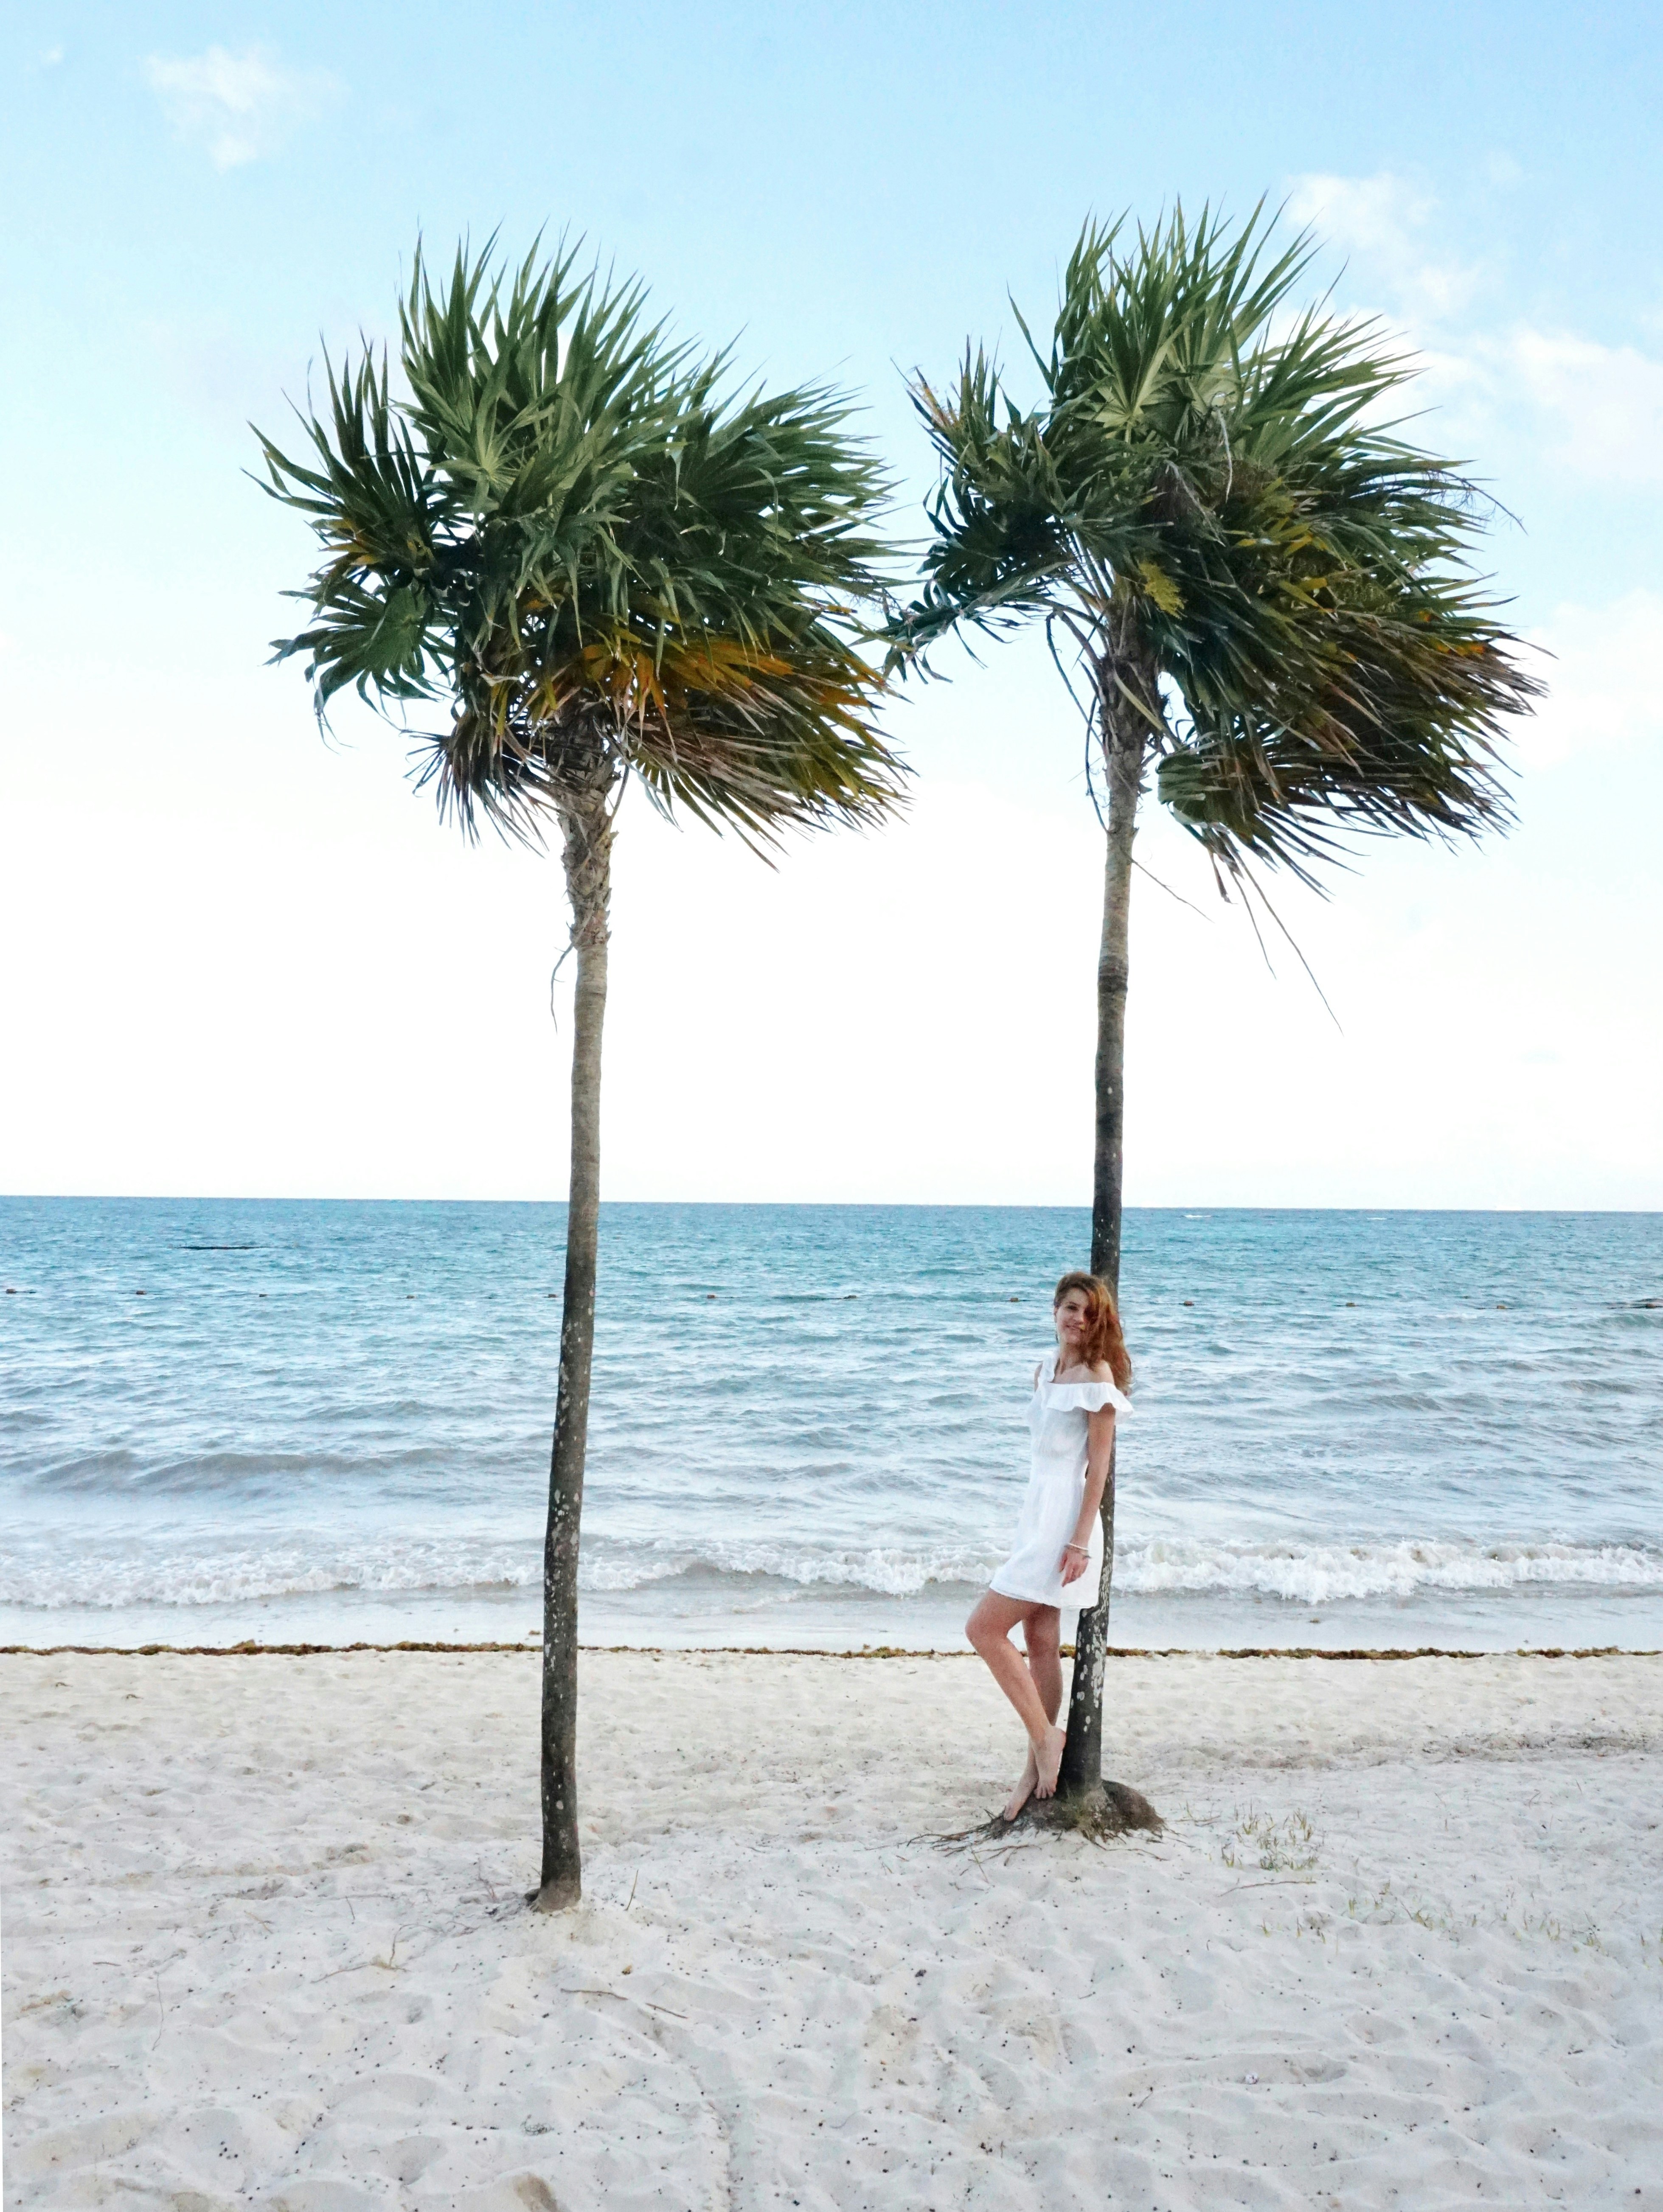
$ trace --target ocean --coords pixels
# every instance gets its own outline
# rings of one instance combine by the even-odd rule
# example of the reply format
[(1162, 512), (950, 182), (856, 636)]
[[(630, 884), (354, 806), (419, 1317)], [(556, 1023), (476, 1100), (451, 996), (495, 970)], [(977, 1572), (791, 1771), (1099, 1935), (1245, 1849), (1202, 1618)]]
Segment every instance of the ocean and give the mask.
[[(541, 1539), (557, 1354), (564, 1209), (554, 1205), (8, 1199), (0, 1217), (0, 1643), (97, 1644), (534, 1639), (539, 1618)], [(1194, 1210), (1130, 1211), (1121, 1288), (1136, 1412), (1122, 1426), (1110, 1642), (1156, 1647), (1663, 1646), (1663, 1215)], [(1026, 1406), (1033, 1366), (1049, 1344), (1050, 1287), (1087, 1249), (1087, 1216), (1075, 1209), (616, 1204), (603, 1208), (594, 1405), (583, 1522), (580, 1631), (587, 1643), (825, 1648), (959, 1646), (962, 1619), (1007, 1546), (1026, 1476)]]

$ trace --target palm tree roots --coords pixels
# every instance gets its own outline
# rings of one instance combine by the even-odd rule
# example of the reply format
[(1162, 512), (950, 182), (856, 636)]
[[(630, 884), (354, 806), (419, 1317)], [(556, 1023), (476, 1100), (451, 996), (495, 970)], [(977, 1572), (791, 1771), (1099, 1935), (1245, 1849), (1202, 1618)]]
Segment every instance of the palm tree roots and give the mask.
[(1030, 1841), (1043, 1834), (1078, 1834), (1096, 1844), (1106, 1844), (1136, 1832), (1162, 1833), (1166, 1823), (1142, 1795), (1123, 1783), (1106, 1779), (1081, 1794), (1041, 1799), (1031, 1797), (1014, 1820), (1007, 1820), (1001, 1814), (971, 1828), (936, 1838), (941, 1847), (970, 1850), (1015, 1838)]

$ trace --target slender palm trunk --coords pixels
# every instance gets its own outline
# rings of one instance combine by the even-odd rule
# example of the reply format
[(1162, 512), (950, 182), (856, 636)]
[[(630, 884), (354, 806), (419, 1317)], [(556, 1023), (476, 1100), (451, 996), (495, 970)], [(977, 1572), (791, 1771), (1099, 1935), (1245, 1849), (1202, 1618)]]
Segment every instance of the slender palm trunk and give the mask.
[(551, 1455), (545, 1556), (540, 1765), (542, 1850), (540, 1883), (533, 1900), (539, 1910), (557, 1911), (576, 1904), (582, 1893), (576, 1762), (577, 1694), (577, 1570), (592, 1362), (597, 1258), (602, 1037), (606, 994), (612, 821), (606, 789), (586, 793), (562, 812), (564, 870), (572, 918), (576, 972), (573, 1021), (570, 1195), (556, 1419)]
[[(1099, 954), (1093, 1217), (1090, 1267), (1118, 1295), (1121, 1243), (1125, 1012), (1129, 976), (1129, 919), (1136, 819), (1150, 726), (1115, 684), (1115, 663), (1107, 660), (1099, 674), (1108, 794), (1103, 918)], [(1076, 1798), (1095, 1789), (1101, 1779), (1104, 1666), (1114, 1551), (1115, 1468), (1112, 1455), (1101, 1506), (1105, 1545), (1100, 1601), (1080, 1615), (1058, 1796)], [(1139, 694), (1153, 702), (1158, 696), (1153, 668), (1122, 659), (1118, 672)]]

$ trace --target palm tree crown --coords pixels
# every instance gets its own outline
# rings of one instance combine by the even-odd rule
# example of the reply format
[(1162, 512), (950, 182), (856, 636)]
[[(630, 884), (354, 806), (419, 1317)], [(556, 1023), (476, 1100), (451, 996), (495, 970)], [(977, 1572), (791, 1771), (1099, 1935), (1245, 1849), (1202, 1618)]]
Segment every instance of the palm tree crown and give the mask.
[(1255, 857), (1305, 872), (1344, 830), (1471, 833), (1506, 817), (1495, 753), (1504, 720), (1539, 688), (1508, 653), (1512, 641), (1465, 563), (1483, 514), (1474, 489), (1450, 463), (1418, 452), (1376, 418), (1411, 366), (1384, 348), (1380, 329), (1288, 306), (1316, 250), (1307, 238), (1268, 258), (1257, 214), (1236, 235), (1207, 211), (1192, 228), (1180, 210), (1122, 248), (1124, 225), (1087, 225), (1069, 261), (1050, 352), (1032, 349), (1045, 396), (1031, 410), (1014, 404), (984, 352), (969, 353), (948, 396), (917, 378), (913, 395), (942, 466), (922, 594), (891, 628), (892, 658), (905, 661), (961, 623), (994, 629), (1038, 615), (1073, 637), (1093, 670), (1093, 715), (1107, 696), (1134, 713), (1158, 762), (1160, 797), (1227, 872)]
[(700, 362), (646, 321), (642, 289), (573, 278), (570, 251), (538, 274), (531, 258), (508, 282), (460, 253), (448, 285), (436, 292), (419, 258), (400, 316), (399, 357), (408, 396), (393, 398), (385, 356), (329, 368), (327, 418), (305, 421), (311, 453), (299, 461), (262, 438), (271, 491), (309, 516), (326, 552), (305, 592), (314, 619), (277, 652), (306, 654), (320, 710), (344, 685), (387, 705), (448, 698), (450, 726), (429, 741), (441, 805), (472, 827), (477, 810), (520, 828), (565, 793), (635, 772), (656, 804), (765, 839), (784, 823), (874, 819), (899, 796), (899, 770), (872, 721), (880, 682), (860, 653), (853, 610), (874, 585), (872, 517), (885, 489), (879, 469), (847, 433), (845, 405), (825, 389), (724, 400), (725, 356)]

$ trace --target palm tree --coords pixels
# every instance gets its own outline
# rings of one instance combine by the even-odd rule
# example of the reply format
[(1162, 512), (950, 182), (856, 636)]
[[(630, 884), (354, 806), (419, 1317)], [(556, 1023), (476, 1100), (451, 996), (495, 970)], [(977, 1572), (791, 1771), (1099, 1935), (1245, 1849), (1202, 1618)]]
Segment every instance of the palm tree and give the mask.
[[(966, 626), (992, 633), (1043, 621), (1060, 671), (1069, 652), (1082, 672), (1089, 769), (1100, 752), (1106, 868), (1099, 963), (1091, 1269), (1118, 1289), (1129, 910), (1137, 810), (1153, 763), (1159, 798), (1209, 854), (1221, 892), (1263, 897), (1254, 866), (1282, 866), (1307, 884), (1352, 832), (1473, 836), (1508, 818), (1497, 769), (1504, 720), (1538, 692), (1467, 559), (1482, 514), (1471, 483), (1381, 422), (1383, 403), (1413, 371), (1378, 329), (1289, 304), (1316, 251), (1308, 234), (1272, 254), (1258, 211), (1238, 232), (1206, 210), (1192, 228), (1178, 208), (1148, 233), (1087, 222), (1068, 264), (1048, 354), (1021, 325), (1043, 390), (1037, 408), (1018, 406), (984, 351), (970, 351), (945, 394), (918, 375), (910, 388), (941, 465), (920, 595), (890, 622), (891, 666), (922, 666), (931, 645)], [(1080, 1624), (1061, 1794), (1078, 1798), (1100, 1783), (1106, 1591)], [(1113, 1474), (1103, 1504), (1108, 1559), (1112, 1562)]]
[(631, 776), (667, 817), (679, 811), (764, 848), (786, 828), (876, 822), (899, 802), (901, 770), (874, 725), (881, 679), (862, 653), (854, 610), (874, 586), (873, 521), (886, 487), (837, 395), (823, 388), (725, 398), (726, 356), (698, 362), (646, 319), (643, 288), (573, 276), (573, 253), (492, 274), (488, 247), (436, 288), (417, 258), (399, 335), (404, 392), (393, 397), (385, 352), (328, 368), (328, 409), (302, 416), (310, 451), (295, 460), (261, 437), (271, 491), (308, 517), (325, 550), (303, 591), (311, 626), (277, 643), (277, 658), (304, 653), (320, 715), (344, 685), (389, 712), (442, 701), (450, 720), (421, 741), (441, 810), (473, 836), (481, 817), (533, 842), (551, 814), (561, 833), (575, 961), (570, 1188), (559, 1365), (545, 1541), (540, 1758), (543, 1850), (537, 1905), (558, 1910), (581, 1893), (575, 1765), (578, 1540), (591, 1373), (597, 1252), (601, 1039), (607, 984), (611, 854), (618, 801)]

